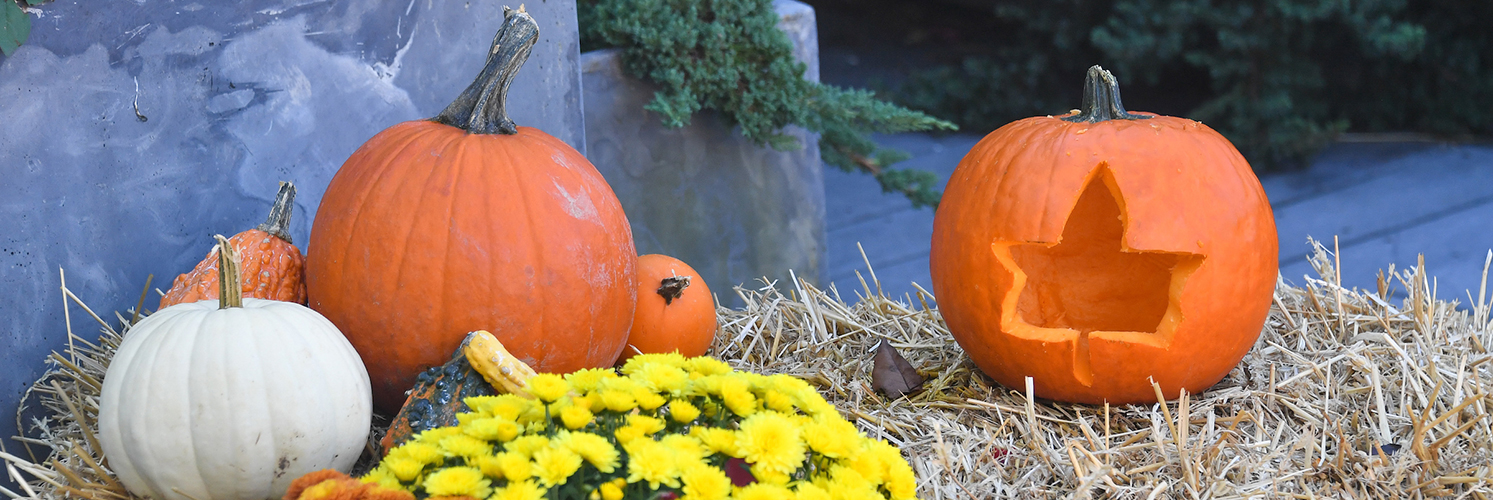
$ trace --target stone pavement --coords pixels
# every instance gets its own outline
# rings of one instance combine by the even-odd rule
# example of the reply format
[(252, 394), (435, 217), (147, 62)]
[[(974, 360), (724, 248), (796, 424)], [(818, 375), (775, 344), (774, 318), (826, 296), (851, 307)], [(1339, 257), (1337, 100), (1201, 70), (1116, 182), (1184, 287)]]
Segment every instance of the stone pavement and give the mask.
[[(1334, 235), (1338, 236), (1345, 285), (1374, 290), (1377, 272), (1392, 263), (1397, 270), (1415, 266), (1418, 254), (1423, 254), (1429, 274), (1437, 278), (1437, 296), (1466, 304), (1479, 298), (1484, 262), (1493, 246), (1493, 146), (1406, 142), (1339, 142), (1326, 149), (1303, 171), (1266, 174), (1261, 180), (1273, 207), (1279, 233), (1281, 272), (1287, 282), (1300, 287), (1308, 275), (1316, 276), (1305, 258), (1312, 251), (1307, 237), (1316, 238), (1331, 250)], [(928, 259), (933, 217), (932, 209), (914, 209), (902, 196), (881, 193), (872, 177), (825, 168), (827, 276), (848, 302), (862, 289), (855, 273), (867, 274), (857, 241), (888, 295), (916, 294), (914, 282), (931, 292)], [(946, 180), (962, 158), (981, 136), (901, 134), (879, 137), (879, 143), (911, 153), (913, 158), (897, 166), (931, 170)], [(1397, 287), (1396, 297), (1404, 297), (1403, 287)]]

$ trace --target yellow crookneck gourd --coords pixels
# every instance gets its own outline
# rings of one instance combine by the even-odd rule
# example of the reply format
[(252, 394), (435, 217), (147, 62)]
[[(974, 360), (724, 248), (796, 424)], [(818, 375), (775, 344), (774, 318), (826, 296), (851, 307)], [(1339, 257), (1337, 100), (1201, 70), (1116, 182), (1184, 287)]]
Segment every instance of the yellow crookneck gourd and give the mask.
[(509, 352), (497, 338), (487, 331), (479, 330), (468, 334), (461, 345), (461, 350), (474, 370), (480, 374), (498, 391), (529, 397), (524, 388), (528, 380), (537, 374), (532, 368)]

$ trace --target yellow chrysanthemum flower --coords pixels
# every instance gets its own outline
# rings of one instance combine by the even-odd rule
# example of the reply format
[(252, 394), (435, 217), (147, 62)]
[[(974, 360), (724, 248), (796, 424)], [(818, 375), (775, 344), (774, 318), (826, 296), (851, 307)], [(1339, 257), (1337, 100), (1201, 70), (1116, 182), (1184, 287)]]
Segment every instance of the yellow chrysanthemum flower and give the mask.
[(832, 458), (844, 458), (849, 456), (861, 447), (862, 438), (854, 424), (837, 417), (820, 417), (812, 420), (803, 426), (803, 435), (808, 446), (817, 453)]
[(521, 415), (532, 408), (534, 404), (531, 400), (512, 394), (503, 394), (494, 396), (477, 396), (466, 398), (463, 401), (472, 411), (487, 416), (498, 416), (508, 420), (517, 421)]
[(891, 500), (909, 500), (915, 498), (917, 489), (915, 473), (909, 464), (901, 459), (889, 464), (888, 476), (884, 484), (891, 496)]
[(666, 423), (662, 420), (658, 418), (640, 414), (631, 414), (626, 417), (627, 425), (637, 427), (641, 429), (645, 435), (650, 435), (666, 429)]
[(563, 425), (568, 429), (574, 430), (582, 428), (593, 422), (594, 415), (590, 409), (581, 405), (572, 404), (560, 410), (560, 418)]
[(541, 435), (526, 435), (517, 438), (505, 444), (504, 448), (507, 452), (514, 453), (528, 457), (532, 457), (534, 452), (550, 446), (550, 439)]
[(829, 472), (830, 479), (826, 485), (826, 490), (835, 498), (864, 498), (868, 496), (877, 494), (875, 484), (869, 481), (854, 469), (840, 465), (833, 465)]
[(595, 434), (584, 432), (562, 432), (557, 435), (554, 442), (571, 450), (593, 466), (600, 472), (609, 474), (614, 472), (620, 461), (620, 452), (605, 438)]
[(720, 392), (721, 399), (731, 411), (739, 416), (748, 417), (756, 412), (756, 398), (750, 389), (750, 382), (744, 377), (729, 375), (721, 379)]
[(450, 436), (459, 434), (462, 432), (458, 427), (439, 427), (423, 431), (415, 435), (412, 441), (436, 445), (442, 440)]
[(659, 439), (660, 444), (670, 449), (680, 464), (703, 461), (708, 452), (700, 440), (692, 436), (677, 434), (668, 434)]
[(633, 396), (639, 408), (646, 411), (653, 411), (669, 401), (666, 398), (644, 387), (639, 387), (633, 391)]
[(735, 488), (733, 497), (737, 500), (780, 500), (793, 498), (793, 492), (781, 485), (758, 482), (741, 487)]
[(785, 394), (774, 389), (768, 389), (763, 394), (763, 400), (767, 408), (783, 413), (790, 414), (795, 413), (794, 400)]
[(540, 373), (528, 379), (526, 389), (530, 394), (547, 403), (557, 401), (571, 390), (570, 384), (560, 375), (549, 373)]
[(836, 408), (821, 397), (810, 399), (798, 398), (796, 406), (805, 414), (812, 417), (825, 416), (829, 416), (837, 418), (842, 418)]
[(655, 392), (679, 395), (689, 381), (688, 373), (680, 367), (663, 364), (654, 363), (640, 366), (634, 377), (641, 379), (644, 385)]
[(381, 465), (394, 477), (400, 481), (407, 482), (416, 479), (420, 474), (426, 464), (408, 457), (395, 457), (391, 456), (386, 458)]
[(618, 390), (604, 390), (599, 393), (600, 400), (606, 409), (615, 412), (621, 413), (631, 411), (637, 407), (637, 403), (634, 397), (631, 393)]
[(582, 457), (564, 446), (552, 446), (535, 451), (533, 456), (535, 475), (545, 487), (551, 487), (565, 484), (568, 480), (581, 466), (583, 462)]
[(884, 441), (878, 440), (867, 440), (866, 450), (869, 454), (877, 456), (883, 465), (884, 479), (883, 484), (891, 495), (894, 500), (904, 500), (914, 498), (917, 489), (915, 473), (898, 448)]
[(683, 468), (680, 474), (682, 485), (682, 495), (679, 500), (724, 500), (731, 493), (732, 482), (721, 469), (709, 466), (699, 462), (695, 462)]
[(541, 486), (531, 479), (516, 482), (512, 481), (505, 487), (497, 489), (487, 500), (542, 500), (548, 489)]
[(389, 457), (407, 458), (421, 464), (431, 464), (441, 462), (444, 458), (444, 454), (438, 447), (432, 444), (416, 441), (412, 441), (397, 447), (389, 453)]
[(367, 483), (373, 483), (385, 488), (400, 490), (404, 489), (400, 482), (386, 466), (380, 465), (373, 470), (361, 477), (360, 481)]
[(601, 500), (623, 500), (623, 492), (620, 486), (612, 482), (608, 482), (601, 485), (598, 489)]
[(500, 460), (497, 455), (485, 455), (468, 460), (468, 465), (475, 465), (486, 477), (497, 479), (501, 479), (505, 477)]
[(744, 459), (758, 468), (783, 474), (789, 474), (801, 466), (805, 459), (806, 447), (801, 437), (801, 429), (785, 416), (774, 411), (763, 411), (746, 418), (741, 423), (737, 441), (737, 445)]
[(676, 399), (669, 402), (669, 417), (676, 422), (683, 423), (688, 423), (698, 418), (701, 412), (699, 408), (686, 399)]
[(805, 390), (813, 392), (813, 388), (808, 382), (801, 378), (790, 375), (780, 373), (767, 376), (767, 383), (771, 387), (779, 391), (789, 395), (796, 395)]
[(720, 360), (710, 357), (702, 356), (688, 359), (683, 367), (688, 371), (706, 376), (725, 374), (732, 371), (730, 365)]
[(457, 434), (443, 439), (439, 442), (439, 447), (450, 455), (469, 458), (492, 454), (493, 450), (493, 446), (486, 441), (464, 434)]
[(633, 440), (640, 439), (645, 435), (641, 428), (634, 426), (624, 426), (617, 429), (613, 434), (619, 444), (625, 445)]
[(498, 417), (482, 417), (471, 420), (460, 426), (463, 433), (476, 439), (490, 441), (507, 441), (513, 439), (519, 433), (519, 428), (515, 422)]
[(799, 482), (795, 488), (795, 500), (833, 500), (828, 491), (814, 483), (806, 482)]
[(668, 366), (678, 368), (683, 368), (689, 360), (676, 351), (668, 353), (649, 353), (636, 355), (629, 359), (624, 364), (621, 370), (624, 375), (634, 375), (645, 366), (652, 365), (657, 365)]
[(604, 410), (606, 407), (602, 402), (599, 394), (595, 393), (589, 393), (582, 396), (573, 396), (571, 399), (572, 405), (588, 409), (593, 413)]
[(865, 480), (873, 484), (880, 484), (885, 481), (887, 466), (879, 455), (868, 450), (853, 454), (841, 463), (853, 470)]
[(607, 368), (589, 368), (576, 371), (564, 376), (564, 377), (574, 391), (581, 393), (587, 393), (597, 390), (602, 380), (617, 377), (616, 373), (612, 370)]
[(793, 479), (788, 473), (765, 467), (761, 464), (752, 464), (748, 469), (757, 482), (771, 484), (782, 485), (786, 485)]
[(532, 463), (526, 455), (506, 452), (496, 454), (497, 464), (502, 472), (502, 476), (510, 482), (519, 481), (531, 478), (533, 475)]
[(718, 428), (697, 426), (691, 429), (690, 435), (701, 441), (710, 451), (728, 456), (740, 458), (740, 453), (737, 446), (737, 433), (733, 430)]
[(719, 397), (721, 390), (721, 385), (726, 375), (710, 375), (694, 379), (687, 385), (683, 392), (687, 396), (706, 396)]
[(427, 476), (422, 485), (426, 493), (431, 496), (468, 496), (478, 498), (486, 498), (491, 492), (490, 481), (477, 469), (470, 467), (446, 467)]
[(622, 445), (629, 458), (627, 467), (628, 471), (627, 483), (633, 483), (647, 481), (651, 488), (656, 489), (662, 484), (674, 488), (678, 488), (677, 473), (677, 463), (670, 449), (650, 439), (635, 439)]

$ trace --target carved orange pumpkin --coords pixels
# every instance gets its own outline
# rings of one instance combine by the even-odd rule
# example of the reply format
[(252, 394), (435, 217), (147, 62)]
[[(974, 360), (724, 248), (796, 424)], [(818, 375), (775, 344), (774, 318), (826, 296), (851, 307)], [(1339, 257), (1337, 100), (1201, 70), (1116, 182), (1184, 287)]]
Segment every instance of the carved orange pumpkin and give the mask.
[(972, 149), (953, 173), (935, 217), (930, 263), (939, 308), (955, 338), (984, 372), (1007, 387), (1020, 388), (1032, 376), (1037, 397), (1084, 403), (1155, 401), (1152, 378), (1171, 399), (1183, 388), (1201, 392), (1224, 377), (1256, 342), (1268, 310), (1277, 276), (1277, 238), (1270, 205), (1248, 163), (1226, 139), (1201, 123), (1187, 119), (1125, 112), (1113, 76), (1096, 66), (1089, 71), (1083, 109), (1071, 115), (1022, 119), (992, 132)]
[(516, 126), (504, 113), (507, 88), (538, 37), (535, 21), (521, 11), (509, 12), (481, 75), (435, 119), (400, 123), (374, 136), (350, 157), (331, 181), (317, 212), (308, 246), (307, 283), (311, 307), (326, 316), (346, 334), (369, 368), (377, 407), (386, 412), (396, 411), (422, 371), (445, 362), (468, 332), (487, 329), (534, 369), (560, 373), (612, 364), (622, 349), (633, 314), (636, 255), (628, 223), (616, 196), (595, 168), (573, 148), (536, 129)]
[[(291, 215), (294, 207), (295, 188), (291, 182), (282, 182), (266, 221), (255, 228), (238, 233), (228, 240), (242, 259), (242, 296), (305, 304), (307, 295), (304, 277), (304, 256), (292, 243), (288, 233)], [(188, 273), (179, 275), (160, 301), (159, 308), (163, 309), (171, 305), (218, 298), (218, 260), (216, 252), (211, 252)]]
[(677, 352), (687, 357), (693, 357), (705, 355), (714, 339), (718, 324), (714, 299), (706, 283), (692, 267), (673, 257), (656, 254), (651, 254), (638, 257), (637, 305), (627, 344), (617, 362), (622, 363), (637, 353), (664, 353)]

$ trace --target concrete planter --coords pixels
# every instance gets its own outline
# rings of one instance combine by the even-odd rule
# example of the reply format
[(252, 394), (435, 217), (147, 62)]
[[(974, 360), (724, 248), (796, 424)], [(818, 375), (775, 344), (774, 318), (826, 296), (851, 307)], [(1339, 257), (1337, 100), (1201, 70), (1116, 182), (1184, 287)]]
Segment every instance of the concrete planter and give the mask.
[[(658, 115), (642, 109), (653, 97), (656, 86), (626, 75), (618, 50), (602, 50), (580, 54), (587, 155), (612, 186), (628, 214), (639, 253), (665, 253), (687, 262), (698, 270), (724, 305), (740, 302), (730, 287), (740, 284), (755, 286), (758, 278), (788, 280), (790, 270), (814, 283), (823, 279), (825, 245), (823, 176), (816, 136), (803, 130), (790, 131), (805, 147), (797, 151), (781, 152), (752, 144), (715, 112), (702, 112), (693, 117), (691, 125), (676, 129), (664, 127)], [(808, 65), (807, 78), (818, 81), (817, 34), (813, 9), (799, 1), (779, 0), (774, 4), (782, 20), (780, 26), (795, 43), (795, 56)]]

